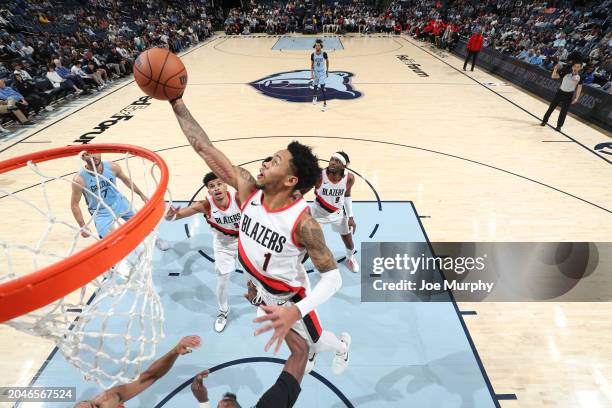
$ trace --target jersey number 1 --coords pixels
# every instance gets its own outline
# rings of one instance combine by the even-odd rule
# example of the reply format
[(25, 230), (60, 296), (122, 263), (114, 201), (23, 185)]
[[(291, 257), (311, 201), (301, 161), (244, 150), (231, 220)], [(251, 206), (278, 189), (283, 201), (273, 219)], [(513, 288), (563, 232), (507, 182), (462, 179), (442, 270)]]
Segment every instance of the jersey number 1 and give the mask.
[(268, 252), (264, 255), (265, 261), (264, 259), (263, 270), (264, 272), (267, 271), (267, 268), (272, 254)]

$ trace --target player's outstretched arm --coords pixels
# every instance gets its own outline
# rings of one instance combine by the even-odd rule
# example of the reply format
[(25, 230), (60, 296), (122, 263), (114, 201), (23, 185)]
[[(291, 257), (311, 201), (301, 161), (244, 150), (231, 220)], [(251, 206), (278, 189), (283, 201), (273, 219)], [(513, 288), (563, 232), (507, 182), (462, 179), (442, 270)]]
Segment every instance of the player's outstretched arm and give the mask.
[(147, 370), (140, 374), (138, 378), (132, 382), (127, 384), (119, 385), (110, 389), (109, 392), (114, 392), (118, 394), (122, 403), (136, 396), (152, 385), (155, 381), (164, 376), (173, 366), (178, 356), (190, 353), (192, 349), (200, 346), (201, 341), (199, 336), (187, 336), (182, 338), (176, 346), (162, 357), (153, 363)]
[(110, 163), (111, 170), (115, 175), (118, 178), (132, 191), (138, 195), (144, 202), (148, 201), (148, 198), (138, 187), (123, 171), (120, 165), (116, 163)]
[(195, 375), (191, 385), (191, 389), (192, 393), (196, 399), (200, 403), (200, 407), (210, 407), (207, 388), (204, 384), (202, 380), (207, 378), (209, 374), (209, 370), (205, 370)]
[(269, 408), (278, 407), (281, 400), (283, 406), (292, 407), (298, 399), (301, 390), (300, 385), (303, 377), (308, 355), (308, 347), (305, 340), (294, 331), (292, 330), (286, 335), (286, 342), (290, 349), (291, 353), (284, 366), (283, 370), (275, 384), (266, 391), (259, 400), (256, 407), (261, 408)]
[(182, 99), (182, 97), (171, 102), (172, 107), (181, 128), (187, 139), (197, 153), (201, 156), (212, 171), (223, 181), (237, 190), (242, 201), (246, 200), (250, 193), (256, 188), (255, 179), (250, 173), (241, 167), (233, 166), (231, 162), (226, 155), (214, 146), (206, 133), (190, 113)]
[(210, 208), (210, 205), (207, 200), (203, 200), (192, 203), (190, 206), (183, 208), (170, 206), (164, 218), (169, 221), (179, 220), (180, 219), (189, 217), (196, 214), (200, 213), (207, 214)]
[(299, 335), (295, 331), (291, 330), (285, 338), (285, 340), (289, 348), (291, 353), (286, 362), (282, 370), (290, 374), (300, 383), (303, 377), (308, 357), (309, 351), (308, 346), (304, 338)]

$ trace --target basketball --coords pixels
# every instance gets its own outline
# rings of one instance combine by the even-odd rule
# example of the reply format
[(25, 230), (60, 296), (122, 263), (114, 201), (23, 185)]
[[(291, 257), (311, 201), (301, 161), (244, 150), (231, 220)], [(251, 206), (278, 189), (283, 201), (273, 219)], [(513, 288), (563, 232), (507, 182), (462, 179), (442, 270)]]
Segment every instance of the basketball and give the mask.
[(135, 61), (133, 70), (135, 79), (142, 91), (147, 95), (159, 100), (172, 100), (182, 95), (186, 86), (188, 76), (185, 67), (180, 58), (168, 50), (163, 48), (151, 48), (141, 53)]

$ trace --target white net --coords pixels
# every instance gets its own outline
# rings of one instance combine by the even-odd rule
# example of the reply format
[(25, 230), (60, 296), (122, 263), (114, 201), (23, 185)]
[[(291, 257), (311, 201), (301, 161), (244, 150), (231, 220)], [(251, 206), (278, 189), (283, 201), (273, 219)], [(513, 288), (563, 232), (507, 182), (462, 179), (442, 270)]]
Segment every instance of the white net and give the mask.
[[(156, 164), (141, 157), (131, 157), (127, 154), (105, 154), (105, 158), (98, 163), (91, 154), (84, 161), (81, 155), (37, 164), (30, 163), (24, 168), (0, 176), (0, 213), (5, 221), (0, 232), (0, 284), (8, 282), (71, 256), (100, 239), (98, 235), (118, 228), (133, 216), (158, 187), (160, 172)], [(164, 247), (165, 243), (157, 238), (156, 227), (137, 247), (117, 264), (81, 288), (37, 310), (5, 322), (13, 328), (52, 340), (69, 362), (80, 370), (87, 379), (92, 379), (103, 387), (133, 380), (140, 372), (142, 365), (156, 355), (156, 344), (163, 338), (163, 310), (152, 280), (152, 263), (156, 247)], [(78, 211), (71, 202), (73, 187), (84, 180), (81, 193), (85, 200), (77, 205)], [(77, 221), (79, 211), (83, 216), (84, 225), (80, 227)], [(76, 174), (65, 171), (78, 168)], [(82, 209), (88, 207), (90, 216)]]

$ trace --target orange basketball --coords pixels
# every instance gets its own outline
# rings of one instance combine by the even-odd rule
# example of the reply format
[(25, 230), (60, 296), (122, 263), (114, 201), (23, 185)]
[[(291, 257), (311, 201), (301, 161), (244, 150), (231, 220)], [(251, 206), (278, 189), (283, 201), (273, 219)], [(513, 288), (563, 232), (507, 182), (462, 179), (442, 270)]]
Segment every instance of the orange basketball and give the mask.
[(168, 50), (163, 48), (151, 48), (141, 53), (136, 60), (134, 64), (134, 76), (137, 83), (144, 93), (156, 99), (165, 100), (172, 100), (182, 95), (186, 86), (188, 77), (185, 67), (180, 58)]

